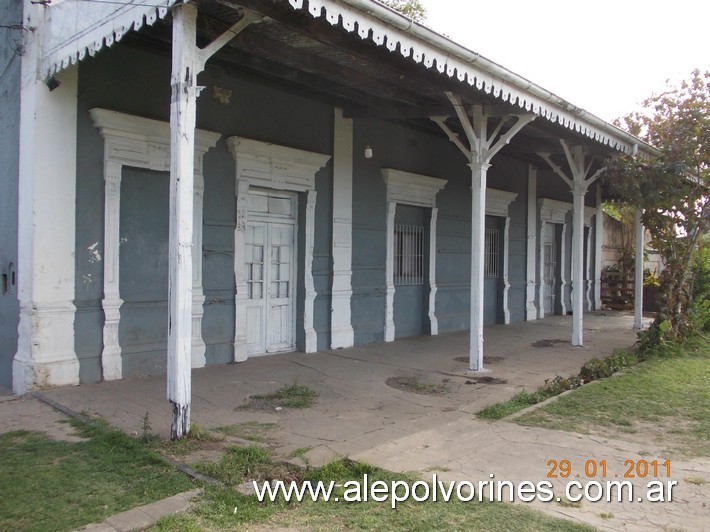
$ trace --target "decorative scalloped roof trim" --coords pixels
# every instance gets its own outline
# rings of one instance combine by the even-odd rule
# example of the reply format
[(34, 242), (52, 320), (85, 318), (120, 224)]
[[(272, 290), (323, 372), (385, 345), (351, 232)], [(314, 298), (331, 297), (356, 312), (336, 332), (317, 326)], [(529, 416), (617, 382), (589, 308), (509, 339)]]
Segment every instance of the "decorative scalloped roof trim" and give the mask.
[[(159, 19), (163, 19), (167, 15), (168, 11), (178, 0), (132, 0), (133, 4), (123, 4), (94, 2), (87, 7), (86, 3), (67, 1), (48, 7), (43, 34), (43, 52), (40, 70), (43, 75), (50, 76), (84, 59), (88, 55), (93, 56), (104, 47), (109, 47), (120, 41), (125, 34), (131, 30), (138, 30), (145, 24), (151, 26)], [(59, 42), (46, 42), (53, 38), (66, 39)]]
[[(632, 153), (633, 145), (614, 136), (566, 110), (560, 108), (474, 65), (481, 55), (469, 51), (471, 57), (468, 61), (448, 53), (432, 44), (414, 35), (407, 33), (410, 28), (396, 28), (361, 10), (336, 0), (308, 0), (308, 12), (315, 18), (324, 17), (333, 26), (340, 24), (348, 33), (356, 31), (362, 39), (369, 39), (379, 46), (384, 46), (391, 52), (398, 50), (401, 55), (425, 66), (430, 69), (435, 67), (438, 72), (467, 83), (471, 86), (505, 102), (516, 105), (522, 110), (532, 113), (584, 135), (602, 144), (626, 153)], [(304, 10), (304, 0), (288, 0), (290, 5), (297, 10)]]

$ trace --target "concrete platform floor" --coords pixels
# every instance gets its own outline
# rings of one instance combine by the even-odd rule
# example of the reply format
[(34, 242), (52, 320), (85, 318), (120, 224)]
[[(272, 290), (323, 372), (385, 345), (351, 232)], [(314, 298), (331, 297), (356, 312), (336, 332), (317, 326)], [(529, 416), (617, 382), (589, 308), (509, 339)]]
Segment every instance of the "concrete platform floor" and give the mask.
[[(610, 472), (623, 473), (625, 460), (665, 460), (668, 454), (651, 442), (642, 444), (476, 419), (473, 414), (489, 404), (507, 399), (522, 389), (532, 390), (554, 376), (574, 374), (589, 358), (608, 355), (617, 347), (630, 347), (636, 340), (631, 313), (603, 311), (585, 315), (585, 347), (575, 348), (568, 343), (571, 333), (570, 315), (505, 326), (486, 327), (485, 350), (491, 372), (484, 375), (470, 375), (467, 362), (455, 360), (468, 354), (467, 332), (409, 338), (398, 341), (309, 354), (294, 353), (254, 358), (239, 364), (214, 366), (193, 371), (192, 419), (206, 429), (252, 421), (275, 424), (271, 433), (277, 453), (285, 456), (297, 448), (310, 448), (306, 456), (314, 466), (343, 455), (397, 471), (418, 471), (427, 479), (435, 471), (442, 480), (488, 480), (491, 474), (501, 480), (538, 482), (546, 479), (549, 459), (569, 459), (580, 468), (588, 459), (607, 460)], [(674, 459), (672, 480), (679, 480), (673, 503), (585, 503), (579, 508), (553, 503), (533, 503), (539, 510), (613, 530), (703, 530), (710, 514), (706, 503), (710, 494), (710, 461), (703, 459), (682, 462)], [(161, 376), (44, 390), (48, 397), (74, 410), (96, 414), (129, 433), (140, 433), (144, 415), (148, 412), (153, 432), (165, 437), (169, 434), (170, 408), (166, 398), (166, 378)], [(319, 395), (315, 406), (304, 410), (254, 411), (238, 409), (250, 395), (270, 393), (294, 382), (314, 388)], [(392, 388), (385, 383), (389, 377), (415, 377), (421, 382), (447, 386), (447, 394), (421, 395)], [(536, 341), (568, 339), (547, 347), (532, 347)], [(555, 494), (563, 494), (560, 482), (555, 483)], [(682, 479), (704, 479), (705, 483), (687, 482)], [(647, 479), (635, 480), (641, 490)]]
[[(485, 329), (485, 355), (491, 359), (486, 377), (496, 379), (491, 383), (474, 383), (484, 376), (468, 373), (468, 363), (455, 360), (468, 355), (468, 332), (406, 338), (392, 343), (380, 343), (312, 354), (292, 353), (251, 358), (244, 363), (214, 366), (193, 370), (192, 420), (206, 429), (250, 421), (278, 424), (275, 439), (282, 443), (278, 451), (287, 454), (296, 448), (311, 447), (311, 460), (317, 464), (335, 456), (354, 454), (408, 434), (453, 421), (463, 414), (473, 414), (489, 404), (507, 399), (522, 389), (532, 390), (557, 374), (565, 376), (578, 372), (583, 363), (593, 357), (610, 354), (614, 348), (631, 346), (636, 340), (631, 314), (606, 311), (585, 315), (585, 347), (571, 347), (571, 316), (558, 316), (519, 324), (490, 326)], [(45, 390), (47, 396), (76, 411), (97, 414), (128, 433), (141, 431), (143, 416), (148, 412), (153, 432), (163, 437), (169, 437), (170, 407), (166, 399), (166, 379), (165, 375)], [(237, 410), (251, 395), (269, 393), (296, 382), (314, 388), (319, 394), (315, 407), (303, 410), (285, 410), (269, 412)], [(445, 385), (449, 393), (438, 395), (421, 395), (389, 387), (385, 382), (389, 377), (415, 377), (422, 382)], [(537, 340), (568, 340), (541, 348), (532, 346)]]

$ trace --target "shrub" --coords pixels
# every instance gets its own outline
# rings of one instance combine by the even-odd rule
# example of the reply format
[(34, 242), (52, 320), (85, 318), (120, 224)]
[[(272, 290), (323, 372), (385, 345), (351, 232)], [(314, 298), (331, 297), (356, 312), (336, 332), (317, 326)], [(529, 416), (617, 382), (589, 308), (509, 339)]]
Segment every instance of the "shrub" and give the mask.
[(579, 376), (586, 382), (591, 382), (591, 381), (607, 377), (613, 374), (613, 372), (606, 361), (594, 357), (582, 366)]

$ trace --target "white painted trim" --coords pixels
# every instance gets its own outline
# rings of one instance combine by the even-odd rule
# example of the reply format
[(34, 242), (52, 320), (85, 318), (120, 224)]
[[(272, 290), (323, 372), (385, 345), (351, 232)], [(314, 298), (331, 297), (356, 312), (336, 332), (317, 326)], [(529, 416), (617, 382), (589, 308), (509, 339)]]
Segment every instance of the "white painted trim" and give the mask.
[[(568, 259), (566, 251), (567, 216), (572, 207), (571, 203), (545, 198), (539, 198), (538, 203), (540, 210), (540, 219), (542, 223), (562, 224), (562, 230), (560, 246), (560, 302), (562, 315), (566, 315), (567, 311), (566, 298), (565, 292), (568, 283), (567, 276), (567, 263)], [(540, 253), (541, 277), (544, 268), (543, 261), (544, 245), (541, 241), (540, 248)], [(544, 317), (544, 310), (542, 289), (540, 291), (540, 318)], [(541, 281), (540, 286), (544, 284)]]
[(487, 216), (488, 215), (503, 217), (509, 217), (509, 206), (517, 197), (519, 193), (515, 193), (491, 188), (486, 188), (486, 203), (485, 208)]
[(247, 360), (247, 327), (246, 323), (248, 295), (246, 266), (244, 260), (246, 245), (246, 232), (248, 213), (249, 181), (237, 180), (236, 187), (236, 220), (234, 236), (235, 249), (234, 258), (235, 286), (235, 334), (233, 348), (234, 362), (242, 362)]
[(510, 205), (517, 197), (519, 193), (515, 193), (491, 188), (487, 188), (486, 192), (485, 205), (486, 215), (501, 217), (505, 218), (505, 223), (503, 237), (503, 257), (502, 261), (503, 279), (503, 288), (502, 301), (504, 317), (504, 324), (509, 324), (511, 320), (508, 300), (510, 285), (508, 273), (509, 266), (509, 230), (510, 226), (509, 209)]
[(394, 341), (395, 335), (394, 312), (394, 298), (395, 294), (394, 277), (394, 227), (396, 208), (397, 203), (390, 200), (387, 204), (386, 250), (386, 288), (385, 309), (384, 342), (390, 342)]
[(536, 306), (541, 304), (539, 300), (536, 301), (536, 285), (537, 281), (536, 270), (536, 242), (538, 237), (537, 230), (537, 168), (531, 164), (528, 169), (527, 212), (527, 236), (526, 259), (526, 320), (530, 321), (538, 318), (538, 307)]
[(315, 174), (328, 163), (331, 156), (235, 136), (227, 138), (227, 143), (235, 161), (235, 171), (237, 202), (237, 218), (235, 230), (235, 278), (236, 279), (234, 361), (243, 361), (247, 359), (246, 343), (246, 274), (242, 260), (237, 260), (245, 254), (245, 233), (248, 216), (248, 195), (250, 187), (257, 187), (306, 193), (306, 223), (305, 232), (306, 240), (303, 255), (305, 285), (304, 330), (306, 341), (305, 352), (309, 353), (317, 351), (317, 336), (314, 326), (314, 304), (317, 294), (314, 287), (313, 270), (313, 253), (316, 203)]
[(565, 222), (562, 226), (560, 249), (560, 259), (561, 264), (560, 269), (561, 273), (560, 280), (560, 295), (561, 311), (562, 315), (567, 315), (566, 294), (566, 289), (568, 282), (566, 275), (568, 264), (568, 259), (566, 249), (566, 241), (567, 225)]
[(387, 202), (393, 202), (410, 205), (433, 208), (437, 205), (435, 200), (437, 193), (445, 187), (447, 180), (406, 172), (389, 168), (383, 168), (382, 171), (383, 178), (387, 186)]
[(315, 226), (315, 212), (317, 192), (314, 190), (307, 191), (305, 228), (304, 279), (305, 294), (304, 315), (305, 347), (305, 353), (313, 353), (317, 351), (317, 334), (314, 328), (314, 305), (316, 296), (316, 292), (314, 284), (313, 271), (314, 234)]
[[(89, 111), (95, 125), (104, 139), (105, 212), (104, 223), (104, 298), (102, 302), (105, 318), (103, 333), (102, 376), (104, 380), (122, 379), (122, 355), (118, 334), (120, 323), (120, 309), (123, 303), (120, 297), (119, 275), (120, 253), (120, 190), (122, 166), (128, 166), (165, 172), (170, 170), (170, 123), (98, 108)], [(217, 143), (221, 134), (197, 129), (195, 133), (193, 219), (194, 226), (192, 244), (195, 251), (192, 255), (192, 367), (202, 367), (206, 364), (205, 353), (206, 349), (201, 332), (204, 297), (202, 286), (202, 212), (204, 187), (203, 168), (204, 154)]]
[(537, 285), (537, 299), (538, 303), (537, 314), (538, 319), (543, 319), (545, 316), (544, 273), (545, 264), (544, 263), (544, 241), (545, 229), (544, 224), (549, 222), (540, 220), (539, 231), (539, 238), (537, 239), (538, 251), (537, 257), (538, 261), (539, 281)]
[(50, 92), (37, 74), (41, 46), (39, 39), (44, 28), (43, 18), (44, 8), (25, 0), (23, 10), (23, 27), (33, 29), (23, 33), (23, 50), (18, 55), (20, 70), (19, 148), (17, 234), (17, 297), (20, 309), (16, 352), (12, 365), (13, 390), (17, 395), (41, 387), (79, 384), (79, 361), (76, 354), (74, 328), (75, 319), (76, 225), (76, 148), (78, 68), (70, 68), (57, 76), (60, 86)]
[(354, 331), (352, 325), (351, 299), (352, 295), (352, 236), (353, 176), (353, 120), (344, 118), (342, 109), (335, 108), (334, 113), (334, 126), (332, 214), (332, 246), (333, 268), (331, 291), (331, 332), (330, 345), (332, 349), (353, 347), (354, 343)]
[(567, 215), (572, 208), (572, 203), (546, 198), (538, 198), (538, 205), (540, 209), (540, 220), (546, 222), (560, 224), (566, 224), (566, 219)]
[(592, 229), (591, 224), (588, 225), (589, 229), (587, 233), (586, 246), (586, 256), (585, 275), (586, 287), (585, 294), (587, 312), (593, 310), (592, 293), (592, 286), (593, 284), (591, 255), (592, 257)]
[(431, 210), (429, 230), (429, 296), (428, 315), (430, 323), (430, 336), (438, 335), (438, 321), (435, 310), (436, 306), (436, 295), (438, 290), (436, 282), (437, 232), (438, 208), (434, 207)]
[(510, 324), (511, 317), (508, 303), (510, 286), (509, 277), (509, 243), (510, 221), (510, 217), (506, 216), (505, 219), (503, 248), (503, 302), (504, 324)]
[(436, 194), (445, 187), (447, 180), (406, 172), (389, 168), (382, 168), (382, 175), (387, 187), (387, 226), (386, 249), (386, 287), (385, 310), (385, 342), (393, 341), (395, 337), (394, 310), (395, 287), (394, 282), (394, 216), (397, 203), (430, 208), (429, 274), (429, 302), (428, 315), (430, 322), (430, 335), (438, 335), (438, 323), (435, 310), (437, 288), (436, 283), (436, 226), (437, 219)]
[(597, 184), (596, 189), (596, 203), (595, 224), (594, 275), (594, 308), (600, 311), (602, 307), (601, 296), (601, 281), (602, 259), (603, 227), (603, 207), (601, 189), (601, 185)]

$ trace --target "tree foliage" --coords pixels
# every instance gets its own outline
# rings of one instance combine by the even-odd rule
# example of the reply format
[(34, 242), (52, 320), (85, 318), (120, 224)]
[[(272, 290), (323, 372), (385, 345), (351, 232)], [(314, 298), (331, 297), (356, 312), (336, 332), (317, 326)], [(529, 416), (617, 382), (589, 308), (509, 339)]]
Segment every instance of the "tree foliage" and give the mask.
[(397, 11), (417, 22), (421, 23), (425, 21), (427, 16), (425, 7), (423, 5), (420, 0), (379, 0), (380, 2)]
[(645, 112), (629, 114), (616, 123), (658, 148), (659, 154), (649, 159), (633, 156), (620, 156), (608, 162), (607, 178), (611, 183), (612, 190), (624, 201), (643, 210), (643, 223), (650, 230), (652, 246), (662, 255), (666, 266), (661, 276), (661, 311), (658, 322), (668, 321), (671, 335), (683, 338), (691, 326), (686, 315), (692, 299), (691, 283), (698, 244), (710, 227), (710, 156), (707, 150), (710, 139), (710, 72), (702, 73), (696, 69), (689, 79), (676, 86), (669, 86), (667, 90), (644, 101)]

